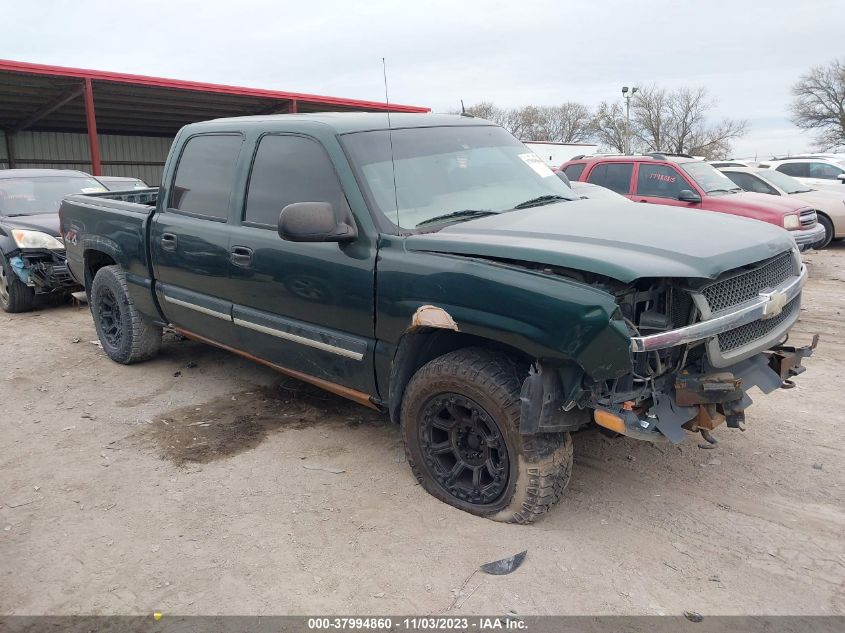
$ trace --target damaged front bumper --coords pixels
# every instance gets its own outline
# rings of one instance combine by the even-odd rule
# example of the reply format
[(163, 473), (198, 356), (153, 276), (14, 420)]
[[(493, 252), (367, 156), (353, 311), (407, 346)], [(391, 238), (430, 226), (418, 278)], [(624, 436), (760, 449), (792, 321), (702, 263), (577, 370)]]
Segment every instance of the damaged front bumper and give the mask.
[(617, 433), (648, 441), (680, 443), (686, 437), (686, 431), (709, 431), (724, 422), (729, 427), (744, 430), (745, 410), (752, 402), (747, 390), (757, 386), (765, 395), (779, 388), (794, 387), (790, 379), (806, 371), (801, 362), (813, 354), (820, 336), (815, 335), (811, 344), (803, 347), (778, 346), (747, 359), (725, 370), (710, 367), (707, 371), (695, 374), (684, 371), (677, 375), (666, 389), (654, 392), (653, 403), (649, 408), (636, 408), (626, 403), (619, 407), (597, 407), (594, 412), (594, 419), (597, 424)]
[(633, 352), (648, 352), (699, 341), (717, 336), (728, 331), (758, 320), (777, 317), (786, 305), (799, 296), (803, 287), (807, 281), (808, 275), (806, 267), (802, 265), (798, 276), (792, 278), (770, 292), (763, 292), (753, 299), (723, 312), (715, 314), (710, 319), (684, 327), (646, 336), (637, 336), (631, 338), (631, 348)]
[(79, 287), (72, 277), (68, 268), (64, 251), (58, 251), (32, 250), (34, 251), (21, 250), (8, 259), (13, 272), (23, 283), (32, 288), (38, 294), (46, 294)]

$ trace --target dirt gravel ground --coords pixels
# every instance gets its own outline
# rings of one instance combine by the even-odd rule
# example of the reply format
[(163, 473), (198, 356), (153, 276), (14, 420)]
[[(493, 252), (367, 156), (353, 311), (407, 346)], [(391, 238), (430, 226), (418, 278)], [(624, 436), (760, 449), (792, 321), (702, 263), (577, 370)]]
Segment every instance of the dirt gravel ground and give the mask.
[[(658, 446), (587, 432), (575, 437), (576, 463), (572, 483), (561, 505), (542, 521), (529, 527), (498, 524), (457, 511), (427, 495), (413, 480), (403, 456), (398, 429), (378, 414), (306, 386), (227, 353), (168, 335), (159, 359), (130, 368), (113, 364), (92, 341), (96, 338), (87, 308), (64, 305), (23, 315), (0, 315), (0, 424), (0, 614), (280, 614), (365, 613), (536, 614), (678, 614), (686, 610), (709, 614), (845, 614), (845, 382), (845, 242), (806, 257), (812, 274), (794, 339), (803, 342), (819, 331), (823, 341), (795, 389), (761, 397), (750, 411), (747, 432), (718, 428), (719, 448), (700, 450), (694, 437), (678, 447)], [(527, 549), (524, 566), (506, 577), (474, 573), (480, 564)]]

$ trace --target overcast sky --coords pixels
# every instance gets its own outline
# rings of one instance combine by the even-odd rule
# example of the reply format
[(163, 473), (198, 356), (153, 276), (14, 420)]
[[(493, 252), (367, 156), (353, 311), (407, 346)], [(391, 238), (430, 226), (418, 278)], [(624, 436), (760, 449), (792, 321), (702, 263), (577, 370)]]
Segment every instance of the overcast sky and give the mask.
[(386, 57), (391, 101), (446, 111), (487, 99), (501, 106), (550, 105), (573, 99), (593, 106), (603, 100), (621, 99), (621, 86), (656, 82), (666, 86), (705, 85), (718, 103), (713, 115), (750, 120), (750, 132), (733, 146), (735, 156), (751, 156), (809, 149), (811, 139), (788, 122), (789, 88), (801, 73), (844, 54), (842, 0), (654, 0), (423, 1), (419, 2), (356, 1), (225, 1), (144, 0), (130, 3), (111, 1), (1, 0), (4, 32), (0, 42), (0, 58), (383, 101), (381, 57)]

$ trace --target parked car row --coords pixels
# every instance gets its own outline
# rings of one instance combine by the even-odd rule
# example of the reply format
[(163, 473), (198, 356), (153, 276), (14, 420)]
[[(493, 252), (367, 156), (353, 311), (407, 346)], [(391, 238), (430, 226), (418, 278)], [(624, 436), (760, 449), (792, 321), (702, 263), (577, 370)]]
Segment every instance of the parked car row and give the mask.
[(816, 189), (778, 170), (770, 169), (734, 167), (727, 167), (720, 169), (724, 174), (745, 191), (769, 195), (790, 197), (816, 209), (818, 221), (824, 230), (824, 239), (814, 244), (814, 248), (824, 248), (833, 240), (845, 239), (845, 192), (841, 193), (831, 189)]
[(724, 174), (706, 162), (692, 158), (654, 153), (647, 155), (619, 155), (575, 158), (562, 165), (561, 169), (572, 182), (577, 180), (605, 187), (636, 202), (657, 204), (718, 212), (770, 223), (787, 230), (801, 250), (807, 249), (825, 239), (825, 229), (818, 221), (817, 209), (806, 201), (788, 198), (777, 198), (753, 192), (746, 192)]

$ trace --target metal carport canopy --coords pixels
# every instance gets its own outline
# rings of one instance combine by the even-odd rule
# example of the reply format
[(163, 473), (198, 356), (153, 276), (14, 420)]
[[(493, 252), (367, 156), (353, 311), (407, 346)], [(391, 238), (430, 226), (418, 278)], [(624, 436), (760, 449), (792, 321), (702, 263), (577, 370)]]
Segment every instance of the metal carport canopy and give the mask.
[(184, 125), (192, 122), (230, 116), (297, 112), (354, 111), (429, 112), (430, 108), (308, 94), (188, 81), (111, 72), (35, 64), (10, 60), (0, 60), (0, 129), (5, 130), (9, 156), (13, 156), (14, 133), (26, 130), (87, 133), (93, 173), (101, 176), (98, 133), (123, 134), (142, 136), (173, 136)]

